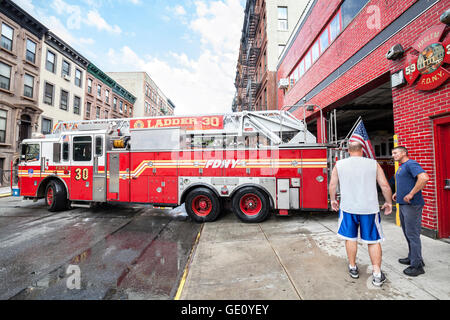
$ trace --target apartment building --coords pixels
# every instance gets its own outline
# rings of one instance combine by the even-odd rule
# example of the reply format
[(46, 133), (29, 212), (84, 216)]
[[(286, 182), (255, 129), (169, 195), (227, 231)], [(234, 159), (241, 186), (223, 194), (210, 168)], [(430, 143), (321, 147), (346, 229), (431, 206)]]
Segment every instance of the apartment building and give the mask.
[(175, 106), (159, 88), (150, 76), (145, 72), (109, 72), (106, 74), (113, 78), (136, 97), (136, 101), (134, 105), (133, 117), (146, 117), (150, 116), (173, 115), (174, 113)]
[(286, 44), (289, 37), (307, 4), (309, 0), (247, 0), (246, 6), (235, 81), (236, 93), (231, 110), (236, 111), (248, 110), (252, 111), (277, 109), (277, 90), (276, 75), (278, 59)]
[(52, 32), (48, 31), (45, 35), (45, 39), (42, 46), (41, 73), (39, 105), (43, 112), (38, 123), (40, 132), (47, 134), (51, 133), (53, 126), (60, 121), (82, 120), (84, 114), (85, 92), (84, 87), (87, 68), (90, 62)]
[(136, 97), (104, 72), (90, 62), (87, 68), (85, 91), (85, 106), (84, 119), (89, 120), (123, 118), (131, 118), (134, 114), (134, 105), (137, 99)]

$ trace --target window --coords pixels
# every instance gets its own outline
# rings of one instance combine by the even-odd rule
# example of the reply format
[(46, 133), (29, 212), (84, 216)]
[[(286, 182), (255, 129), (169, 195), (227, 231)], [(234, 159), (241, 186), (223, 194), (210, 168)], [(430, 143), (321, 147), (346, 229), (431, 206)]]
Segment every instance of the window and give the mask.
[(33, 97), (34, 77), (27, 74), (25, 74), (24, 77), (24, 96), (31, 98), (33, 98)]
[(69, 159), (69, 144), (68, 142), (64, 142), (62, 148), (63, 161), (68, 161)]
[(318, 58), (320, 53), (319, 50), (319, 41), (316, 41), (313, 46), (312, 49), (312, 62), (314, 63)]
[(86, 107), (86, 117), (89, 118), (90, 118), (91, 107), (91, 103), (87, 102)]
[(82, 71), (81, 71), (78, 69), (76, 69), (75, 72), (75, 85), (81, 88), (82, 86), (82, 79), (81, 81), (82, 75)]
[(115, 96), (113, 99), (113, 110), (116, 111), (117, 109), (117, 99)]
[(22, 147), (22, 155), (25, 161), (28, 162), (38, 161), (40, 157), (40, 145), (38, 144), (24, 144)]
[(1, 143), (5, 143), (6, 137), (6, 133), (7, 115), (7, 111), (4, 110), (0, 110), (0, 141)]
[(35, 63), (36, 55), (36, 43), (28, 39), (27, 38), (26, 47), (26, 60), (34, 64)]
[(100, 98), (101, 98), (101, 85), (98, 84), (97, 87), (97, 97)]
[(305, 57), (305, 72), (310, 68), (311, 64), (311, 50), (310, 50)]
[(51, 134), (52, 130), (52, 120), (50, 119), (42, 118), (42, 133), (46, 135), (49, 134)]
[(74, 96), (74, 101), (73, 110), (74, 114), (78, 114), (79, 116), (80, 112), (81, 102), (81, 98), (76, 96)]
[(105, 102), (109, 104), (109, 92), (110, 94), (109, 90), (105, 90)]
[(102, 156), (103, 154), (103, 138), (101, 136), (97, 136), (95, 139), (95, 155), (98, 156)]
[(67, 91), (63, 90), (61, 90), (60, 108), (63, 110), (68, 110), (68, 106), (69, 94)]
[(100, 119), (101, 109), (101, 108), (97, 106), (96, 109), (96, 119)]
[(89, 78), (88, 81), (88, 93), (91, 94), (92, 94), (92, 84), (93, 80)]
[(10, 90), (11, 72), (11, 66), (8, 65), (1, 62), (0, 63), (0, 88), (7, 90)]
[(329, 44), (328, 33), (328, 28), (326, 28), (323, 32), (320, 37), (320, 50), (322, 54), (325, 51)]
[(46, 69), (51, 72), (54, 73), (56, 72), (55, 64), (56, 62), (56, 58), (55, 54), (50, 51), (47, 51)]
[(108, 119), (109, 118), (108, 111), (106, 110), (104, 110), (104, 119)]
[(84, 137), (74, 137), (73, 140), (73, 160), (75, 161), (79, 161), (84, 162), (91, 161), (92, 157), (92, 138), (88, 136)]
[(340, 11), (339, 11), (334, 18), (330, 24), (330, 43), (332, 43), (334, 41), (341, 30), (340, 15)]
[(366, 4), (367, 4), (368, 0), (345, 0), (342, 5), (341, 7), (342, 19), (343, 28), (345, 28), (356, 16)]
[(13, 39), (14, 30), (11, 27), (4, 23), (2, 23), (1, 36), (1, 46), (6, 49), (10, 51), (12, 51)]
[(70, 63), (64, 60), (63, 59), (62, 68), (62, 74), (63, 78), (64, 76), (69, 77), (70, 75)]
[(119, 109), (120, 113), (123, 113), (123, 103), (122, 99), (119, 103)]
[(299, 65), (299, 78), (300, 78), (304, 75), (305, 71), (304, 65), (304, 61), (302, 60)]
[(278, 7), (278, 30), (281, 31), (287, 31), (288, 29), (288, 20), (287, 7)]
[(126, 103), (125, 106), (124, 111), (126, 115), (127, 112), (127, 107), (128, 107)]
[(49, 105), (53, 105), (54, 85), (53, 87), (53, 85), (46, 82), (44, 86), (44, 103)]

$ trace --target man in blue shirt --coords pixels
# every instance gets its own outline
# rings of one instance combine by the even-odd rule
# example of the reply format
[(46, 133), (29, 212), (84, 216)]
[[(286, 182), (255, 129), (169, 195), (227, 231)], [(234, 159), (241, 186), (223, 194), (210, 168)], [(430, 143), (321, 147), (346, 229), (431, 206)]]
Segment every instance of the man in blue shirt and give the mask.
[(421, 231), (422, 211), (425, 204), (422, 194), (422, 190), (429, 180), (429, 176), (416, 161), (409, 159), (408, 154), (408, 150), (404, 147), (399, 146), (392, 150), (392, 155), (395, 161), (398, 161), (401, 165), (396, 173), (397, 191), (393, 196), (393, 200), (399, 204), (400, 210), (400, 218), (402, 229), (408, 244), (409, 253), (407, 258), (399, 259), (400, 264), (410, 265), (403, 272), (409, 276), (416, 276), (425, 273), (423, 266), (425, 265), (422, 258), (420, 235)]

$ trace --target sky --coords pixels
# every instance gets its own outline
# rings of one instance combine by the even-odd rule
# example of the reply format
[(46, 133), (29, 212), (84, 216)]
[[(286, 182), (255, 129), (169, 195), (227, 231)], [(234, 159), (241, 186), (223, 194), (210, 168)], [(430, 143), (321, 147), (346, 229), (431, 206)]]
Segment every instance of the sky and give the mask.
[(146, 71), (159, 87), (176, 105), (175, 115), (220, 113), (231, 112), (231, 105), (235, 93), (234, 82), (242, 27), (246, 0), (61, 0), (12, 0), (65, 41), (104, 72), (137, 71)]

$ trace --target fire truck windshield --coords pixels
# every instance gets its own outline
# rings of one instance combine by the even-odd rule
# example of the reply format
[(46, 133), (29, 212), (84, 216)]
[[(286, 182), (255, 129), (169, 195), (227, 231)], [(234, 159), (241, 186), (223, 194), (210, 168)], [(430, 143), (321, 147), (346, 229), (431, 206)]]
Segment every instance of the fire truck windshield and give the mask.
[(39, 161), (40, 157), (40, 145), (38, 144), (23, 144), (22, 146), (22, 150), (21, 159), (27, 162)]

